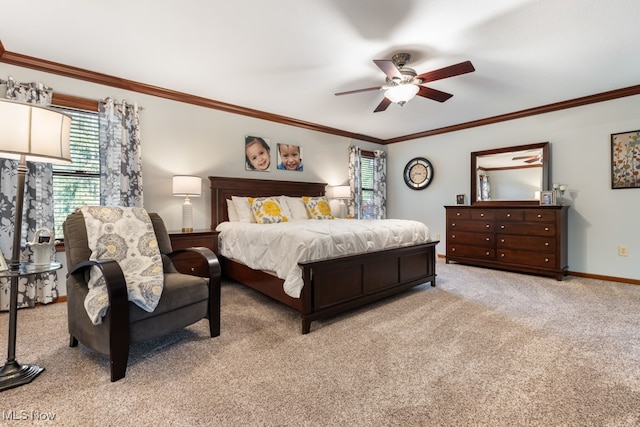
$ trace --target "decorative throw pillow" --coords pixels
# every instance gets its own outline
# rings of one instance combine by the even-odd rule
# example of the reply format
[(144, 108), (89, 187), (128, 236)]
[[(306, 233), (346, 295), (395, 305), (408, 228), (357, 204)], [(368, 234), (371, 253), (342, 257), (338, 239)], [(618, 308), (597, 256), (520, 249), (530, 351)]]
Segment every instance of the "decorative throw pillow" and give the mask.
[(291, 218), (294, 220), (309, 219), (309, 217), (304, 203), (301, 197), (282, 196), (285, 200), (289, 209), (291, 214)]
[(258, 224), (266, 224), (273, 223), (288, 222), (288, 217), (282, 215), (282, 210), (279, 202), (276, 198), (270, 197), (263, 197), (255, 198), (249, 197), (248, 199), (252, 209), (255, 219)]
[(311, 219), (335, 219), (331, 213), (330, 205), (327, 198), (324, 196), (315, 197), (303, 196), (302, 199), (305, 205), (307, 213)]
[(233, 204), (238, 214), (239, 222), (250, 223), (256, 223), (256, 221), (252, 211), (251, 206), (249, 202), (247, 197), (232, 196)]

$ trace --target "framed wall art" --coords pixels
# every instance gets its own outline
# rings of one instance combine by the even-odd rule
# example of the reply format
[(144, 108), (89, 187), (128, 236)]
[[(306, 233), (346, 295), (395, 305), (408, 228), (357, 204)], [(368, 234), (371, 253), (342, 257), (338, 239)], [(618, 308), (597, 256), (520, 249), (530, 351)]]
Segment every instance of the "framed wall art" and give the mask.
[(612, 189), (633, 188), (640, 188), (640, 130), (613, 134), (611, 136), (611, 168)]
[(456, 204), (459, 205), (465, 205), (466, 203), (466, 198), (465, 194), (457, 194), (456, 197)]
[(282, 170), (303, 171), (302, 152), (302, 146), (287, 144), (277, 143), (278, 151), (277, 156), (278, 162), (277, 169)]
[(266, 138), (249, 135), (245, 135), (245, 170), (250, 171), (270, 171), (270, 166), (271, 158), (269, 140)]

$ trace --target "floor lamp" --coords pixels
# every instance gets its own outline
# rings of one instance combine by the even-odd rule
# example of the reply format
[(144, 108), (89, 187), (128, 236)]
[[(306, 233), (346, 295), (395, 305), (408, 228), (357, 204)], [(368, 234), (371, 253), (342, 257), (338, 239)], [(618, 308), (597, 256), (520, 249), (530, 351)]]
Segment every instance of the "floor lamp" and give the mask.
[(71, 163), (70, 149), (69, 144), (71, 117), (53, 110), (39, 106), (0, 98), (0, 157), (4, 158), (19, 159), (17, 178), (16, 198), (12, 255), (8, 268), (11, 276), (8, 346), (8, 356), (5, 364), (0, 370), (0, 391), (29, 383), (45, 369), (37, 365), (19, 364), (15, 357), (17, 317), (17, 301), (18, 285), (21, 269), (20, 258), (25, 178), (27, 173), (26, 160), (51, 163)]

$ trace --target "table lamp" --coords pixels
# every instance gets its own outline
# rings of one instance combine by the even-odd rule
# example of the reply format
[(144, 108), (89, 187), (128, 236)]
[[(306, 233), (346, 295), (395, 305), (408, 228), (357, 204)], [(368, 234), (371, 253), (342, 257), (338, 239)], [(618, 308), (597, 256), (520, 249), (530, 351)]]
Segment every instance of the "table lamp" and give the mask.
[(8, 355), (5, 365), (0, 370), (0, 391), (29, 383), (45, 369), (37, 365), (22, 365), (15, 359), (18, 284), (20, 275), (21, 236), (24, 198), (24, 189), (27, 171), (26, 161), (53, 163), (71, 163), (70, 146), (70, 133), (71, 117), (57, 111), (40, 106), (6, 99), (0, 99), (0, 157), (19, 160), (17, 171), (17, 181), (12, 256), (8, 267), (11, 281), (10, 296)]
[(173, 196), (182, 196), (186, 198), (182, 207), (182, 232), (193, 232), (193, 214), (192, 205), (190, 201), (190, 197), (200, 197), (201, 193), (201, 178), (197, 176), (175, 175), (177, 176), (173, 176)]
[(332, 189), (332, 198), (339, 200), (339, 218), (347, 218), (347, 208), (344, 200), (349, 199), (350, 195), (350, 186), (334, 186)]

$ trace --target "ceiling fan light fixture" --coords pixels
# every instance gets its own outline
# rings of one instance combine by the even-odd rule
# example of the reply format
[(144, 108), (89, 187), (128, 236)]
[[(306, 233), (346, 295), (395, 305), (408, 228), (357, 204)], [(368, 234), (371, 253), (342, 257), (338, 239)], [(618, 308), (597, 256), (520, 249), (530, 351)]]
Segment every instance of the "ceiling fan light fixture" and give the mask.
[(400, 84), (402, 85), (393, 86), (389, 88), (385, 91), (385, 97), (389, 99), (389, 100), (402, 106), (407, 102), (415, 97), (419, 91), (419, 87), (414, 84)]

